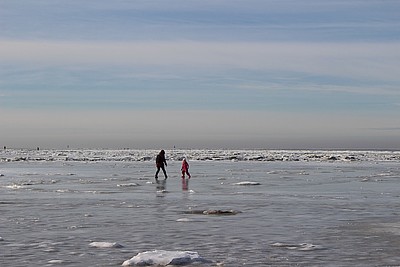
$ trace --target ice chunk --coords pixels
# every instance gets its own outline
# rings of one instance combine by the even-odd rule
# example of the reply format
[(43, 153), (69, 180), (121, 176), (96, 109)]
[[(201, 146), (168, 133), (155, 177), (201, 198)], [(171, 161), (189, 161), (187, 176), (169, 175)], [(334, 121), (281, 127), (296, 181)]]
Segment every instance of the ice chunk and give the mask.
[(198, 252), (186, 251), (173, 251), (157, 250), (152, 251), (148, 251), (144, 252), (138, 254), (132, 258), (123, 262), (122, 266), (156, 266), (179, 265), (187, 265), (197, 263), (211, 263), (211, 261), (205, 259), (199, 256)]

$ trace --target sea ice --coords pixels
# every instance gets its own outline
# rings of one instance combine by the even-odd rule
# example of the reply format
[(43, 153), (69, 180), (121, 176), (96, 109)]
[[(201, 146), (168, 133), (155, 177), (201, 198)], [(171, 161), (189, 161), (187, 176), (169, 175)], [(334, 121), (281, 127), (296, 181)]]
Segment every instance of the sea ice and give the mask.
[(197, 263), (211, 263), (211, 261), (205, 259), (199, 256), (198, 252), (186, 251), (173, 251), (157, 250), (152, 251), (148, 251), (140, 253), (130, 259), (123, 262), (122, 266), (156, 266), (179, 265), (187, 265)]

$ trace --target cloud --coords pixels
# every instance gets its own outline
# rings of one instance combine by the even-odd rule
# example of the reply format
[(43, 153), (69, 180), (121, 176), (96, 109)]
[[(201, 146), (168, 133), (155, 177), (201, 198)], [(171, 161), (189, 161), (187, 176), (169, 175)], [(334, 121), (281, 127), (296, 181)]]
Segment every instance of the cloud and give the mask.
[(65, 40), (175, 40), (179, 39), (202, 40), (227, 40), (231, 41), (246, 40), (355, 40), (398, 40), (399, 32), (398, 11), (399, 5), (398, 1), (387, 1), (371, 0), (367, 1), (353, 0), (346, 1), (338, 0), (327, 1), (309, 0), (264, 1), (258, 0), (184, 1), (180, 0), (158, 1), (79, 1), (75, 0), (61, 1), (41, 0), (39, 5), (33, 0), (20, 0), (16, 1), (3, 1), (0, 13), (0, 36), (9, 38), (32, 39), (43, 38)]
[[(361, 95), (369, 95), (392, 96), (400, 96), (400, 91), (399, 86), (393, 85), (374, 85), (368, 84), (352, 85), (346, 84), (342, 85), (328, 84), (323, 84), (316, 82), (309, 81), (305, 82), (299, 82), (294, 88), (293, 83), (296, 81), (293, 81), (288, 78), (288, 82), (282, 79), (280, 83), (269, 82), (257, 83), (240, 83), (236, 85), (232, 86), (233, 87), (251, 92), (273, 92), (278, 90), (282, 90), (282, 88), (289, 88), (294, 89), (298, 92), (325, 92), (340, 93)], [(400, 106), (400, 104), (392, 104), (395, 106)]]
[(383, 80), (387, 82), (399, 82), (400, 64), (400, 43), (374, 43), (370, 44), (356, 43), (258, 43), (238, 42), (234, 43), (222, 42), (192, 42), (188, 41), (166, 42), (153, 42), (101, 43), (62, 42), (0, 41), (2, 61), (15, 64), (24, 63), (55, 65), (77, 65), (81, 64), (111, 66), (166, 66), (174, 68), (180, 67), (184, 69), (245, 69), (267, 71), (282, 71), (315, 75), (325, 75), (350, 78), (354, 79)]

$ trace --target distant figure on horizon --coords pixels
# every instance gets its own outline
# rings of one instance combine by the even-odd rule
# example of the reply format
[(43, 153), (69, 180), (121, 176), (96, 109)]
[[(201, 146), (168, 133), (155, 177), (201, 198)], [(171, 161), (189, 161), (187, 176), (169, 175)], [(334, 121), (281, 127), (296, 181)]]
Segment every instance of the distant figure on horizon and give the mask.
[(167, 163), (165, 157), (165, 151), (163, 150), (162, 149), (158, 155), (157, 154), (156, 160), (156, 164), (157, 170), (155, 174), (155, 179), (157, 180), (160, 169), (162, 169), (163, 172), (166, 180), (168, 178), (167, 175), (164, 165), (164, 163), (166, 167), (167, 165)]
[(188, 172), (189, 168), (189, 165), (185, 157), (182, 162), (181, 173), (182, 171), (182, 176), (183, 180), (185, 178), (185, 174), (187, 174), (188, 175), (188, 179), (192, 178), (191, 177), (190, 173)]

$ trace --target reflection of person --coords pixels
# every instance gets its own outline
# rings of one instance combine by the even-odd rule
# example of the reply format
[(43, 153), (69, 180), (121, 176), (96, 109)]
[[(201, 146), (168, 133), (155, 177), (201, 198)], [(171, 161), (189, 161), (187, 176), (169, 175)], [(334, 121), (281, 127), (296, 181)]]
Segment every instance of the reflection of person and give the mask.
[(166, 167), (167, 165), (167, 163), (165, 157), (165, 151), (163, 150), (162, 149), (158, 155), (157, 154), (156, 160), (156, 164), (157, 170), (155, 174), (155, 178), (158, 179), (158, 174), (160, 170), (161, 168), (164, 174), (166, 180), (168, 178), (167, 175), (164, 165), (164, 163)]
[(189, 181), (188, 179), (184, 179), (183, 177), (182, 182), (182, 189), (183, 191), (187, 191), (189, 187)]
[(166, 180), (159, 181), (158, 179), (156, 180), (157, 186), (156, 185), (157, 192), (162, 193), (166, 192)]
[(185, 178), (185, 174), (187, 174), (189, 179), (191, 178), (191, 176), (189, 172), (188, 173), (189, 165), (185, 158), (184, 158), (182, 162), (182, 166), (181, 169), (182, 173), (182, 177), (183, 179)]

